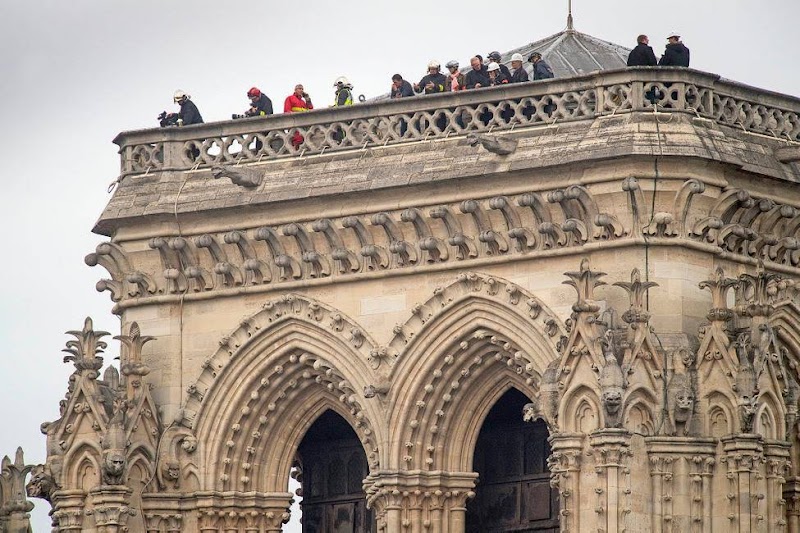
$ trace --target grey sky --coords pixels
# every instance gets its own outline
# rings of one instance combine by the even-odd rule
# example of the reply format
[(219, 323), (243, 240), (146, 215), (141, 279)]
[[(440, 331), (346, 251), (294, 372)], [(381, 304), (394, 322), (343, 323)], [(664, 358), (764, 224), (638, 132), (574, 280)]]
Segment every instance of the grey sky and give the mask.
[[(118, 334), (118, 320), (112, 315), (109, 295), (95, 293), (94, 284), (105, 272), (85, 266), (82, 258), (103, 240), (89, 232), (108, 198), (105, 187), (119, 175), (119, 160), (111, 141), (118, 131), (156, 126), (155, 116), (162, 110), (175, 111), (170, 97), (177, 87), (190, 93), (206, 121), (222, 120), (247, 108), (246, 90), (255, 84), (268, 94), (278, 111), (296, 82), (302, 82), (318, 108), (333, 103), (333, 79), (346, 74), (359, 94), (374, 96), (388, 91), (391, 75), (397, 71), (412, 82), (422, 77), (429, 59), (467, 61), (472, 54), (514, 48), (560, 31), (565, 27), (567, 0), (496, 0), (491, 2), (367, 1), (242, 2), (235, 4), (208, 1), (2, 0), (0, 7), (0, 151), (3, 185), (0, 213), (7, 253), (0, 266), (0, 279), (5, 284), (0, 306), (0, 457), (23, 445), (28, 463), (44, 461), (44, 438), (39, 432), (39, 423), (57, 418), (71, 366), (60, 363), (67, 329), (81, 329), (85, 315), (93, 316), (96, 328)], [(646, 32), (657, 55), (661, 55), (667, 33), (679, 30), (692, 55), (692, 67), (755, 86), (800, 96), (800, 77), (793, 58), (800, 7), (798, 0), (672, 0), (668, 2), (573, 0), (576, 30), (632, 48), (637, 34)], [(46, 503), (36, 500), (35, 531), (47, 530)], [(111, 341), (106, 362), (119, 351), (115, 341)]]

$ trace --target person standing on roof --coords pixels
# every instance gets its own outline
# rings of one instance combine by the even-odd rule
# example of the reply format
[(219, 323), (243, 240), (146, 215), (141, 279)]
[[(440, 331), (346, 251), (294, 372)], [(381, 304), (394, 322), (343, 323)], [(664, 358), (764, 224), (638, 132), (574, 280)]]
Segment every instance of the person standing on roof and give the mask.
[(523, 66), (523, 56), (519, 53), (514, 53), (511, 59), (511, 63), (513, 71), (509, 79), (509, 83), (518, 83), (525, 82), (529, 81), (529, 77), (527, 72)]
[(489, 63), (488, 68), (487, 67), (490, 82), (490, 86), (498, 86), (504, 84), (508, 84), (509, 82), (508, 78), (504, 75), (498, 63), (493, 61)]
[(657, 61), (653, 49), (649, 45), (649, 40), (647, 36), (642, 34), (637, 37), (637, 45), (629, 54), (627, 61), (627, 66), (657, 66)]
[(488, 60), (491, 62), (496, 62), (499, 66), (500, 70), (507, 80), (510, 80), (511, 76), (511, 73), (507, 66), (501, 62), (501, 54), (497, 51), (493, 51), (488, 54)]
[[(284, 106), (284, 113), (290, 113), (305, 112), (313, 110), (313, 104), (308, 94), (305, 92), (302, 84), (297, 84), (294, 89), (294, 92), (285, 99)], [(292, 145), (297, 149), (304, 141), (303, 136), (296, 130), (291, 140)]]
[(667, 39), (668, 43), (666, 46), (665, 51), (658, 64), (660, 66), (666, 66), (689, 67), (690, 59), (690, 51), (680, 40), (680, 36), (678, 32), (671, 32)]
[(465, 84), (467, 89), (472, 89), (491, 86), (487, 70), (482, 63), (481, 59), (477, 56), (471, 58), (470, 62), (472, 69), (465, 75)]
[(178, 115), (178, 125), (182, 125), (185, 126), (195, 124), (201, 124), (204, 122), (196, 105), (191, 101), (191, 97), (182, 90), (176, 90), (173, 97), (174, 102), (180, 106), (180, 111), (177, 113), (171, 113), (166, 116), (171, 117)]
[(353, 87), (346, 77), (341, 76), (334, 81), (335, 95), (335, 101), (333, 105), (335, 107), (349, 106), (353, 104), (352, 89)]
[(543, 59), (541, 53), (537, 52), (534, 52), (530, 55), (529, 60), (533, 65), (533, 77), (534, 81), (538, 80), (554, 78), (554, 74), (551, 68)]
[(264, 116), (273, 114), (273, 106), (271, 100), (256, 87), (253, 87), (246, 93), (251, 102), (251, 107), (244, 114), (249, 117), (258, 116)]
[(395, 74), (392, 76), (391, 99), (405, 97), (414, 96), (414, 92), (413, 88), (409, 82), (403, 79), (403, 77), (399, 74)]
[(284, 113), (306, 112), (312, 110), (313, 110), (313, 104), (308, 94), (304, 92), (304, 88), (302, 84), (297, 84), (294, 89), (294, 92), (285, 99), (284, 108)]
[(446, 68), (450, 71), (447, 77), (446, 91), (457, 91), (465, 89), (465, 75), (459, 71), (459, 62), (455, 60), (451, 60), (446, 64)]
[(414, 84), (414, 90), (418, 92), (424, 91), (425, 94), (432, 94), (446, 91), (447, 77), (440, 72), (440, 63), (435, 60), (431, 60), (428, 65), (428, 74), (423, 77), (418, 84)]

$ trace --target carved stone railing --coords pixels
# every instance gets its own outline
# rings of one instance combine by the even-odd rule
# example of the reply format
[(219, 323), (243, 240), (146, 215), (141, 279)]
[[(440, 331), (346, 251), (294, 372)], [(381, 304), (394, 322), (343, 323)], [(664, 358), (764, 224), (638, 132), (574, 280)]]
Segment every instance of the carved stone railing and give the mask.
[[(596, 73), (577, 77), (386, 101), (293, 114), (280, 114), (267, 117), (210, 123), (180, 128), (165, 128), (123, 132), (113, 141), (120, 146), (122, 176), (153, 171), (201, 168), (230, 163), (243, 163), (362, 148), (489, 131), (499, 131), (558, 122), (590, 120), (598, 116), (653, 109), (654, 104), (661, 111), (690, 113), (733, 127), (786, 140), (800, 141), (800, 99), (723, 80), (717, 75), (686, 69), (662, 68), (634, 68)], [(298, 146), (293, 145), (292, 139), (298, 133), (304, 138)]]

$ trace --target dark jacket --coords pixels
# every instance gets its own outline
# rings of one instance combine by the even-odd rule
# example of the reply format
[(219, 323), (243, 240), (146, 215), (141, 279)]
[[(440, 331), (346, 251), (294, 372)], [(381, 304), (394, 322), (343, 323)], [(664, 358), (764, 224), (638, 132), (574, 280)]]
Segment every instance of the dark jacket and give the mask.
[[(425, 75), (420, 81), (418, 85), (426, 94), (445, 92), (448, 81), (447, 76), (440, 72), (436, 72), (438, 73)], [(429, 90), (425, 87), (429, 83), (433, 83), (433, 89)]]
[(181, 109), (178, 114), (179, 118), (183, 121), (183, 125), (199, 124), (203, 123), (203, 120), (196, 105), (189, 99), (185, 97), (184, 102), (180, 104)]
[(510, 83), (509, 82), (509, 78), (504, 75), (501, 69), (499, 70), (494, 80), (490, 80), (490, 86), (496, 86)]
[(681, 42), (671, 43), (666, 45), (665, 53), (662, 56), (658, 64), (660, 66), (669, 66), (688, 67), (690, 60), (690, 53), (688, 48)]
[(533, 79), (538, 80), (554, 78), (554, 74), (550, 66), (542, 59), (533, 65)]
[(400, 88), (396, 89), (393, 84), (391, 91), (391, 98), (395, 98), (404, 97), (414, 96), (413, 86), (407, 80), (403, 80)]
[(490, 86), (490, 80), (489, 80), (487, 67), (484, 65), (480, 71), (477, 71), (473, 69), (469, 70), (465, 77), (465, 83), (467, 89), (472, 89), (476, 88), (476, 84), (480, 83), (480, 87), (486, 87)]
[(521, 66), (520, 68), (514, 71), (509, 79), (509, 83), (517, 83), (530, 81), (529, 76), (525, 68)]
[(509, 68), (504, 64), (499, 62), (498, 63), (498, 67), (499, 66), (501, 71), (507, 80), (510, 80), (512, 75)]
[(653, 49), (649, 46), (640, 42), (630, 53), (627, 60), (627, 66), (657, 66), (657, 61)]
[(248, 116), (262, 116), (269, 115), (273, 114), (273, 106), (271, 101), (266, 95), (262, 93), (258, 100), (251, 104), (251, 105), (254, 110), (248, 110), (245, 114)]

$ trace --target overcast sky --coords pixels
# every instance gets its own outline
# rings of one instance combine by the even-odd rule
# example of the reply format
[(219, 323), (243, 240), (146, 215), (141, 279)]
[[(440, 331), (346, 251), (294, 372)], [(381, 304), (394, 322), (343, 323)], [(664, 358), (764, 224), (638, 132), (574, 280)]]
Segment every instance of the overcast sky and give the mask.
[[(429, 59), (467, 61), (472, 54), (509, 50), (560, 31), (566, 26), (566, 0), (494, 0), (490, 2), (377, 1), (225, 2), (214, 1), (0, 0), (0, 161), (2, 165), (1, 217), (6, 253), (0, 264), (0, 281), (4, 284), (0, 307), (0, 457), (23, 445), (28, 463), (44, 462), (45, 440), (39, 432), (40, 422), (56, 419), (72, 366), (61, 363), (66, 330), (81, 329), (85, 315), (93, 316), (96, 328), (120, 333), (108, 294), (96, 294), (94, 286), (106, 271), (85, 266), (82, 258), (104, 239), (89, 232), (108, 199), (105, 187), (119, 175), (119, 158), (111, 141), (119, 131), (156, 126), (155, 116), (162, 110), (175, 111), (171, 96), (178, 87), (190, 93), (206, 121), (222, 120), (247, 108), (246, 90), (255, 84), (270, 96), (277, 111), (296, 83), (302, 82), (318, 108), (333, 103), (333, 79), (345, 74), (355, 86), (355, 93), (375, 96), (388, 91), (391, 75), (397, 71), (413, 82), (422, 77)], [(794, 60), (800, 4), (797, 0), (672, 0), (668, 2), (573, 0), (576, 30), (632, 48), (638, 33), (648, 33), (657, 56), (663, 52), (666, 34), (678, 30), (691, 51), (692, 67), (755, 86), (800, 96), (800, 77)], [(35, 531), (45, 531), (49, 523), (44, 502), (36, 500)], [(118, 354), (116, 342), (111, 340), (109, 357)]]

